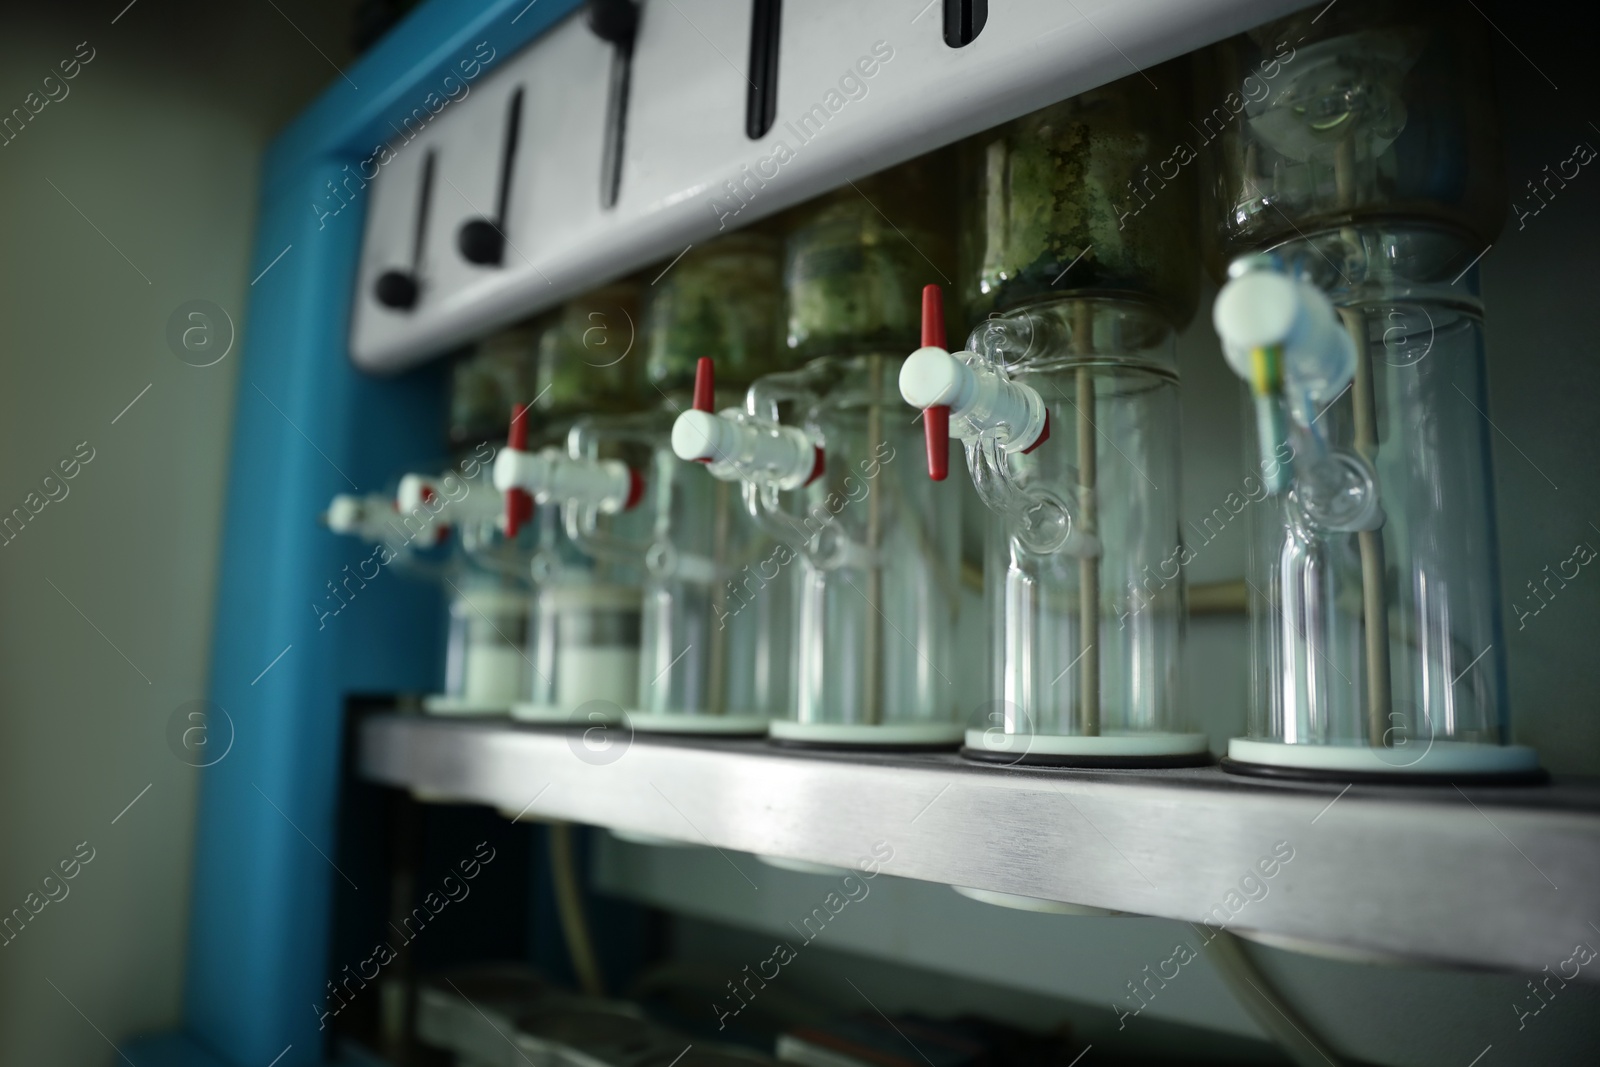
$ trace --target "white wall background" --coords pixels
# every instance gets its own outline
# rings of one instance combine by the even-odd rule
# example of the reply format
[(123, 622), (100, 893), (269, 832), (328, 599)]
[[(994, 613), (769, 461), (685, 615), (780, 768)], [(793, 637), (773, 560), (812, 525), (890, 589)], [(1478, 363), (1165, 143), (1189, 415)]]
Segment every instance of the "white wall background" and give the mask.
[(69, 6), (5, 4), (0, 19), (0, 113), (8, 114), (84, 41), (95, 56), (0, 154), (0, 513), (9, 514), (83, 441), (95, 458), (0, 553), (0, 915), (22, 907), (56, 865), (86, 841), (94, 859), (0, 951), (0, 1065), (121, 1063), (107, 1042), (178, 1022), (197, 774), (168, 751), (164, 729), (176, 706), (204, 695), (224, 479), (238, 355), (201, 370), (175, 359), (164, 339), (167, 316), (186, 299), (211, 299), (239, 318), (247, 295), (258, 164), (268, 137), (338, 73), (299, 32), (344, 66), (350, 4), (282, 0), (213, 6), (188, 0), (99, 1)]

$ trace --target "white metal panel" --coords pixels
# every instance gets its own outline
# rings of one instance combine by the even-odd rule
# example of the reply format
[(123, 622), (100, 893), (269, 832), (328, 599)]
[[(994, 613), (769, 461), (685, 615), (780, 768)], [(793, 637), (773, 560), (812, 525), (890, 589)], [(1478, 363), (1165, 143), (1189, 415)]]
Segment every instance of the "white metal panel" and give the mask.
[[(526, 173), (514, 192), (513, 231), (506, 266), (443, 285), (409, 317), (364, 313), (374, 305), (366, 288), (354, 319), (351, 344), (357, 363), (372, 370), (396, 370), (636, 269), (679, 254), (686, 245), (759, 218), (862, 176), (1119, 77), (1138, 76), (1144, 68), (1303, 6), (1298, 0), (1022, 0), (993, 6), (981, 35), (965, 48), (951, 49), (943, 43), (940, 5), (917, 0), (865, 4), (855, 0), (797, 0), (783, 6), (775, 127), (758, 143), (743, 137), (744, 69), (748, 62), (749, 5), (715, 0), (645, 0), (636, 49), (620, 197), (610, 212), (599, 208), (599, 174), (610, 51), (573, 15), (492, 77), (527, 77)], [(849, 99), (839, 83), (878, 42), (883, 59), (857, 99)], [(742, 182), (747, 205), (735, 217), (726, 182)], [(1188, 86), (1171, 85), (1173, 107), (1190, 107)], [(826, 113), (811, 120), (815, 138), (800, 130), (800, 120), (816, 106)], [(793, 156), (779, 166), (771, 162), (781, 141)], [(764, 167), (772, 177), (761, 184), (743, 169)], [(438, 125), (460, 122), (463, 116), (445, 114)]]
[[(512, 94), (520, 83), (516, 67), (510, 64), (482, 80), (454, 112), (440, 118), (433, 210), (430, 220), (429, 246), (432, 251), (432, 283), (427, 314), (447, 314), (458, 306), (469, 310), (474, 289), (504, 273), (506, 267), (470, 263), (459, 251), (458, 236), (462, 227), (475, 218), (495, 219), (508, 105)], [(505, 250), (504, 264), (513, 264), (516, 254), (509, 244)], [(525, 145), (519, 150), (518, 162), (526, 158)], [(514, 244), (517, 237), (507, 228), (506, 234)]]
[(389, 309), (376, 300), (374, 293), (377, 278), (389, 270), (411, 271), (419, 201), (427, 152), (436, 147), (440, 137), (440, 122), (422, 128), (409, 142), (399, 137), (388, 146), (392, 155), (382, 166), (364, 194), (370, 197), (366, 217), (363, 250), (354, 297), (353, 330), (380, 344), (391, 344), (416, 321), (426, 319), (437, 293), (437, 269), (443, 254), (451, 251), (440, 247), (432, 224), (439, 195), (436, 157), (434, 186), (431, 195), (429, 231), (417, 272), (420, 293), (415, 309)]
[[(518, 58), (516, 66), (528, 83), (521, 174), (513, 193), (514, 241), (533, 264), (541, 265), (603, 228), (607, 222), (600, 204), (601, 159), (613, 47), (593, 36), (579, 13), (567, 19)], [(549, 286), (530, 266), (520, 266), (521, 292), (545, 290)]]
[(754, 146), (745, 133), (752, 4), (727, 0), (674, 0), (644, 5), (633, 66), (633, 87), (628, 119), (619, 225), (628, 219), (662, 210), (707, 181), (708, 166), (752, 152)]

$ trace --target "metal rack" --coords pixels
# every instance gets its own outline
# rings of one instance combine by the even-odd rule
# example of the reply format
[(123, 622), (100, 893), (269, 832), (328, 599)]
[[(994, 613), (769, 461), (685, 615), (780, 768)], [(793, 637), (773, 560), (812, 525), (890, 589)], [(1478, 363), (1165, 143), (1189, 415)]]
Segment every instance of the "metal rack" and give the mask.
[(1600, 913), (1600, 783), (1566, 783), (1523, 788), (1280, 785), (1231, 779), (1215, 768), (1151, 771), (1074, 771), (979, 766), (951, 754), (819, 753), (751, 741), (684, 740), (515, 726), (502, 722), (384, 715), (362, 725), (360, 764), (365, 777), (435, 800), (489, 804), (510, 816), (570, 820), (702, 845), (851, 868), (893, 851), (880, 869), (892, 875), (1214, 925), (1290, 942), (1314, 942), (1357, 953), (1465, 966), (1535, 971), (1566, 958)]

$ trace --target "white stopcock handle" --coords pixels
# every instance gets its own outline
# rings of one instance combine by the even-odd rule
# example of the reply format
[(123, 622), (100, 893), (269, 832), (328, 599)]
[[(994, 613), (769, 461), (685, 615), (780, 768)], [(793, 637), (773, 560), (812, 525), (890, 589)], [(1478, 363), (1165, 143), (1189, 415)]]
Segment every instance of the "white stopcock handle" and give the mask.
[(1224, 285), (1214, 305), (1213, 318), (1228, 363), (1257, 393), (1284, 390), (1298, 420), (1313, 418), (1317, 412), (1306, 410), (1306, 405), (1330, 402), (1351, 383), (1356, 365), (1355, 344), (1328, 298), (1312, 284), (1288, 276), (1257, 260), (1236, 264), (1234, 277)]
[(485, 484), (468, 481), (454, 472), (437, 477), (418, 474), (406, 474), (400, 481), (394, 506), (403, 514), (414, 514), (420, 507), (431, 513), (442, 514), (446, 522), (470, 523), (498, 521), (504, 506), (500, 495)]
[(330, 531), (337, 534), (357, 537), (373, 543), (388, 543), (396, 538), (395, 530), (389, 525), (396, 517), (393, 501), (381, 495), (373, 494), (358, 496), (351, 494), (339, 494), (332, 499), (324, 517)]
[(930, 477), (941, 481), (947, 476), (949, 436), (967, 442), (990, 436), (1006, 453), (1029, 453), (1049, 438), (1048, 410), (1038, 392), (1026, 384), (1014, 382), (1000, 372), (986, 365), (976, 353), (963, 352), (954, 355), (946, 351), (941, 292), (936, 284), (923, 289), (922, 347), (911, 354), (901, 366), (899, 385), (903, 400), (924, 412)]
[(1030, 451), (1046, 434), (1047, 412), (1041, 395), (1029, 385), (1012, 381), (986, 365), (966, 362), (983, 358), (970, 352), (951, 354), (942, 348), (929, 346), (914, 351), (902, 365), (899, 380), (901, 394), (908, 404), (921, 409), (944, 405), (950, 409), (950, 435), (964, 442), (991, 435), (1006, 452)]
[(537, 502), (596, 507), (601, 513), (613, 514), (633, 507), (643, 496), (644, 480), (622, 461), (573, 458), (553, 447), (533, 453), (507, 447), (497, 454), (493, 471), (494, 486), (502, 493), (519, 490), (529, 493)]
[(1248, 384), (1255, 399), (1259, 441), (1270, 491), (1280, 492), (1287, 487), (1289, 475), (1283, 464), (1267, 462), (1279, 444), (1287, 439), (1286, 415), (1304, 428), (1311, 428), (1322, 407), (1337, 398), (1354, 377), (1357, 355), (1354, 342), (1328, 298), (1315, 286), (1282, 273), (1270, 257), (1260, 256), (1236, 261), (1213, 307), (1213, 319), (1228, 365)]
[(824, 453), (804, 430), (759, 419), (733, 408), (720, 414), (712, 412), (713, 370), (711, 358), (701, 357), (697, 369), (694, 408), (680, 413), (674, 424), (671, 438), (674, 454), (686, 461), (707, 463), (710, 474), (724, 481), (746, 480), (758, 484), (769, 484), (786, 491), (807, 485), (824, 472)]

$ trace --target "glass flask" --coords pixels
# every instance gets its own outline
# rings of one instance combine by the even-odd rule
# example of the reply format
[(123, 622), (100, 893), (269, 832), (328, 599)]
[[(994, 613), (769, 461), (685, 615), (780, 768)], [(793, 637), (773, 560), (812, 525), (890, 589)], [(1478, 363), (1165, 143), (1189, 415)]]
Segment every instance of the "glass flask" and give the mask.
[[(615, 485), (589, 468), (564, 462), (539, 468), (541, 477), (559, 476), (559, 484), (492, 486), (503, 514), (498, 530), (518, 548), (521, 571), (531, 583), (533, 603), (524, 645), (525, 696), (511, 708), (514, 718), (528, 722), (595, 724), (615, 721), (632, 701), (638, 673), (640, 613), (639, 568), (596, 559), (577, 548), (569, 529), (568, 512), (596, 501), (603, 508)], [(496, 467), (504, 457), (566, 457), (566, 438), (575, 419), (599, 411), (627, 410), (638, 402), (639, 375), (633, 372), (635, 336), (639, 323), (637, 286), (621, 281), (571, 300), (559, 310), (535, 321), (538, 354), (534, 382), (515, 395), (509, 439), (495, 459)]]
[(921, 449), (917, 427), (904, 415), (895, 390), (896, 355), (917, 336), (917, 286), (949, 270), (951, 248), (939, 221), (951, 215), (951, 169), (941, 153), (864, 179), (792, 212), (785, 242), (786, 344), (791, 357), (809, 359), (800, 369), (761, 376), (749, 387), (743, 409), (685, 411), (673, 429), (673, 446), (679, 458), (704, 462), (715, 479), (739, 483), (747, 511), (777, 543), (771, 554), (743, 573), (728, 591), (738, 617), (773, 598), (779, 580), (796, 582), (794, 706), (789, 717), (772, 722), (770, 734), (781, 742), (833, 746), (953, 746), (961, 738), (951, 674), (959, 582), (959, 500), (936, 492), (905, 457)]
[(692, 248), (652, 286), (644, 313), (642, 333), (647, 377), (656, 390), (673, 396), (673, 403), (690, 399), (701, 358), (714, 358), (720, 387), (742, 391), (758, 375), (784, 368), (788, 361), (780, 362), (783, 320), (782, 246), (778, 239), (759, 231), (743, 231)]
[[(946, 353), (938, 290), (924, 293), (924, 348), (905, 362), (900, 379), (904, 399), (923, 409), (931, 473), (941, 479), (950, 434), (963, 440), (974, 485), (992, 513), (984, 578), (991, 637), (992, 701), (968, 722), (964, 755), (1008, 764), (1165, 765), (1208, 762), (1206, 737), (1184, 727), (1177, 690), (1188, 556), (1180, 534), (1179, 393), (1174, 337), (1191, 316), (1199, 296), (1194, 167), (1157, 165), (1182, 135), (1182, 118), (1145, 78), (1134, 76), (1043, 109), (976, 137), (962, 146), (962, 279), (973, 330), (965, 352)], [(1188, 67), (1174, 62), (1151, 72), (1156, 83), (1187, 85)]]
[[(1197, 302), (1196, 154), (1183, 147), (1189, 128), (1170, 91), (1163, 96), (1144, 76), (1134, 75), (1037, 111), (969, 139), (960, 146), (961, 298), (971, 322), (1033, 302), (1055, 300), (1076, 294), (1138, 301), (1180, 328), (1192, 318)], [(1150, 80), (1176, 90), (1190, 85), (1189, 65), (1180, 59), (1150, 70)]]
[(537, 362), (541, 335), (549, 324), (547, 319), (533, 319), (503, 329), (484, 338), (457, 359), (452, 370), (449, 435), (452, 446), (467, 446), (498, 438), (512, 404), (536, 395), (539, 389)]
[[(581, 530), (580, 545), (601, 559), (613, 554), (644, 570), (641, 666), (627, 721), (634, 730), (763, 735), (771, 718), (787, 713), (791, 700), (790, 625), (792, 572), (772, 575), (762, 596), (747, 604), (734, 595), (740, 577), (770, 558), (776, 546), (746, 513), (738, 487), (713, 477), (703, 464), (679, 459), (671, 447), (676, 412), (694, 405), (708, 412), (731, 404), (756, 373), (779, 368), (782, 300), (780, 247), (775, 239), (757, 234), (739, 234), (717, 240), (684, 256), (653, 292), (644, 320), (648, 375), (664, 397), (664, 406), (640, 414), (582, 419), (572, 432), (572, 455), (592, 455), (630, 443), (644, 451), (649, 468), (640, 537), (622, 543)], [(712, 356), (723, 373), (721, 397), (712, 378)]]
[(424, 697), (423, 709), (433, 714), (474, 715), (506, 714), (514, 703), (527, 697), (529, 685), (523, 646), (530, 623), (531, 588), (526, 568), (527, 544), (507, 537), (500, 521), (502, 502), (491, 482), (486, 461), (493, 453), (492, 445), (461, 452), (451, 470), (436, 477), (408, 474), (400, 480), (393, 507), (396, 522), (407, 537), (421, 543), (432, 535), (450, 542), (450, 557), (438, 574), (449, 602), (444, 692)]
[(1214, 175), (1208, 248), (1216, 275), (1236, 256), (1353, 223), (1445, 229), (1473, 247), (1447, 276), (1452, 279), (1497, 235), (1504, 217), (1506, 194), (1488, 30), (1481, 20), (1459, 18), (1457, 8), (1428, 0), (1351, 0), (1320, 15), (1312, 7), (1223, 42), (1204, 54), (1207, 76), (1201, 98), (1214, 105), (1194, 126)]
[[(528, 546), (525, 568), (534, 586), (534, 607), (525, 645), (529, 695), (511, 708), (513, 717), (526, 722), (602, 725), (618, 721), (633, 698), (640, 669), (640, 561), (612, 553), (596, 554), (583, 542), (605, 538), (614, 524), (624, 531), (638, 524), (635, 510), (645, 484), (633, 468), (615, 458), (571, 458), (564, 445), (549, 444), (531, 450), (525, 424), (535, 416), (519, 407), (507, 447), (496, 456), (493, 481), (505, 501), (506, 528)], [(538, 438), (548, 442), (555, 430), (545, 423)]]
[(566, 302), (540, 336), (537, 369), (538, 387), (531, 396), (518, 398), (532, 405), (542, 425), (547, 425), (552, 436), (564, 434), (572, 419), (600, 411), (633, 411), (640, 401), (641, 378), (635, 367), (640, 318), (638, 287), (630, 282), (617, 282)]
[(679, 458), (706, 462), (713, 478), (740, 483), (745, 506), (758, 524), (779, 542), (774, 550), (730, 588), (731, 611), (739, 616), (765, 603), (785, 578), (797, 582), (795, 711), (793, 718), (773, 722), (770, 733), (782, 741), (828, 745), (949, 745), (960, 738), (949, 671), (959, 582), (959, 518), (956, 498), (939, 495), (898, 455), (920, 444), (916, 428), (892, 402), (892, 360), (884, 355), (816, 359), (797, 371), (764, 376), (751, 385), (744, 410), (685, 412), (674, 427), (673, 444)]
[(945, 276), (954, 255), (949, 230), (953, 167), (943, 151), (860, 180), (796, 209), (789, 218), (784, 267), (786, 344), (797, 359), (895, 352), (917, 337), (919, 313), (915, 294), (923, 283)]
[(811, 446), (809, 480), (758, 478), (747, 480), (743, 491), (752, 515), (782, 543), (756, 583), (744, 582), (739, 603), (755, 602), (768, 593), (767, 571), (785, 572), (798, 563), (796, 697), (794, 718), (773, 722), (771, 736), (783, 741), (829, 745), (953, 745), (962, 735), (955, 704), (953, 639), (959, 598), (960, 504), (955, 494), (941, 493), (923, 476), (916, 459), (923, 443), (917, 426), (905, 416), (895, 388), (895, 358), (874, 354), (814, 360), (799, 371), (758, 378), (747, 395), (747, 412), (756, 424), (776, 424), (800, 431)]
[(528, 586), (507, 575), (476, 568), (460, 568), (451, 584), (455, 587), (449, 608), (445, 694), (426, 698), (424, 708), (432, 714), (503, 714), (526, 695), (527, 676), (523, 650), (529, 615)]
[[(973, 483), (992, 513), (984, 586), (991, 620), (992, 701), (968, 725), (964, 755), (979, 760), (1080, 765), (1173, 765), (1209, 762), (1205, 734), (1183, 730), (1176, 686), (1184, 615), (1184, 566), (1189, 560), (1179, 532), (1179, 394), (1172, 325), (1150, 304), (1075, 296), (998, 314), (974, 331), (967, 351), (952, 356), (939, 347), (925, 348), (906, 362), (900, 381), (905, 398), (924, 409), (946, 404), (947, 411), (926, 413), (931, 458), (947, 455), (949, 433), (964, 440)], [(941, 366), (954, 364), (966, 398), (926, 393), (929, 381), (942, 382)]]
[(1436, 4), (1344, 4), (1313, 28), (1298, 17), (1219, 47), (1217, 69), (1237, 80), (1265, 41), (1296, 37), (1265, 94), (1218, 138), (1213, 210), (1218, 253), (1235, 259), (1213, 315), (1228, 361), (1247, 383), (1251, 456), (1271, 496), (1254, 516), (1250, 565), (1253, 693), (1247, 736), (1230, 743), (1228, 770), (1262, 775), (1427, 780), (1526, 780), (1540, 776), (1535, 752), (1510, 745), (1484, 363), (1483, 318), (1474, 265), (1497, 229), (1504, 203), (1485, 31)]

